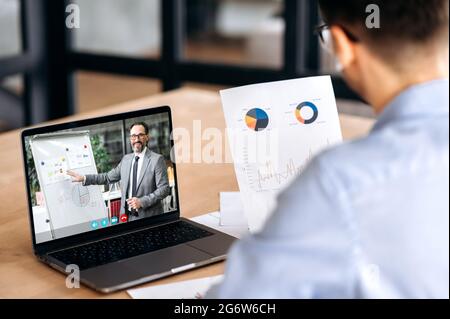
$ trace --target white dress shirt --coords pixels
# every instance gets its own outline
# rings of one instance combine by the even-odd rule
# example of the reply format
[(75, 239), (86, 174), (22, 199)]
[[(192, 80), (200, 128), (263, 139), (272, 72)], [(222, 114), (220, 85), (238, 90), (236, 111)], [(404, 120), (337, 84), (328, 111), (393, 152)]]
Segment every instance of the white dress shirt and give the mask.
[(133, 178), (133, 170), (136, 160), (136, 156), (139, 157), (137, 173), (137, 180), (139, 183), (139, 178), (143, 163), (145, 154), (147, 150), (147, 147), (145, 147), (141, 153), (134, 153), (133, 161), (131, 167), (130, 178), (130, 182), (128, 190), (128, 197), (129, 199), (132, 198)]

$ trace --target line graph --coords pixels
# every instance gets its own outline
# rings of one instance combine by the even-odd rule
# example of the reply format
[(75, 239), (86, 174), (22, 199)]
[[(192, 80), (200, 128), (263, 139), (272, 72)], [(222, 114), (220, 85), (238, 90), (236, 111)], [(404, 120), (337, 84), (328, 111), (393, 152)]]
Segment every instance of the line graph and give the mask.
[[(274, 183), (279, 186), (283, 185), (285, 182), (290, 180), (301, 174), (307, 166), (307, 163), (296, 165), (293, 159), (290, 159), (286, 165), (284, 170), (278, 172), (274, 167), (272, 162), (267, 162), (264, 170), (260, 169), (257, 170), (257, 176), (256, 181), (259, 188), (262, 189), (265, 183), (269, 182)], [(309, 160), (312, 159), (312, 152), (310, 152), (310, 155), (306, 161), (309, 163)]]
[[(283, 187), (302, 173), (306, 168), (313, 158), (320, 150), (330, 146), (331, 142), (328, 138), (326, 142), (316, 149), (309, 148), (307, 155), (298, 159), (291, 157), (287, 158), (282, 165), (278, 169), (276, 164), (271, 160), (266, 161), (263, 165), (247, 162), (243, 165), (243, 170), (247, 178), (248, 184), (251, 188), (258, 192), (270, 190), (278, 190)], [(244, 149), (243, 153), (244, 154), (244, 161), (248, 160), (247, 153)]]

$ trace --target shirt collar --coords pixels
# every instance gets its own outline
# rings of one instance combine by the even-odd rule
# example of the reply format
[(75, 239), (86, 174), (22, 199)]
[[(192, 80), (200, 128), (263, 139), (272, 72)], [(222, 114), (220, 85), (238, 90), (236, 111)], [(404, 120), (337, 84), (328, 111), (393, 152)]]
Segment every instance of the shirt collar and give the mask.
[(143, 151), (140, 153), (134, 153), (135, 158), (137, 155), (140, 159), (144, 157), (147, 150), (147, 147), (144, 147)]
[(449, 79), (442, 79), (440, 80), (435, 80), (412, 86), (401, 93), (385, 108), (379, 117), (372, 131), (376, 131), (394, 122), (408, 118), (424, 118), (439, 115), (448, 115), (449, 111)]

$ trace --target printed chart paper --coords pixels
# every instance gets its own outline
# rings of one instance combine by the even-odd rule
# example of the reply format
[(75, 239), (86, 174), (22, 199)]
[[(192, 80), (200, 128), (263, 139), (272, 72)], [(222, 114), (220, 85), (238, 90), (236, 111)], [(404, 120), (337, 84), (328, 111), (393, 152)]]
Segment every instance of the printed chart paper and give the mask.
[(277, 194), (299, 176), (313, 157), (326, 148), (342, 141), (342, 137), (335, 98), (330, 76), (314, 77), (252, 85), (220, 91), (227, 127), (228, 137), (234, 163), (235, 171), (243, 201), (244, 211), (251, 231), (255, 232), (261, 229), (269, 215), (275, 207)]

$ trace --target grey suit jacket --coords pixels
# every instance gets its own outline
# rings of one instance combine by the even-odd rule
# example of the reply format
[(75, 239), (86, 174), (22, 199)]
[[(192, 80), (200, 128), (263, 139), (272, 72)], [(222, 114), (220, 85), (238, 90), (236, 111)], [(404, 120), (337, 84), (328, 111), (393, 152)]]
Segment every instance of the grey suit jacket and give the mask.
[[(129, 216), (129, 220), (134, 220), (157, 215), (164, 213), (161, 201), (170, 194), (170, 190), (167, 173), (167, 168), (163, 156), (151, 151), (147, 148), (141, 170), (137, 182), (136, 197), (140, 199), (142, 207), (138, 211), (139, 217)], [(120, 214), (125, 213), (125, 205), (128, 194), (129, 181), (134, 154), (132, 153), (124, 156), (118, 166), (107, 173), (92, 175), (86, 175), (85, 186), (92, 185), (102, 185), (111, 184), (120, 181), (121, 193), (122, 193)]]

